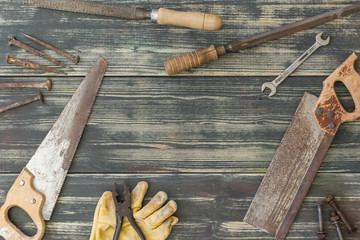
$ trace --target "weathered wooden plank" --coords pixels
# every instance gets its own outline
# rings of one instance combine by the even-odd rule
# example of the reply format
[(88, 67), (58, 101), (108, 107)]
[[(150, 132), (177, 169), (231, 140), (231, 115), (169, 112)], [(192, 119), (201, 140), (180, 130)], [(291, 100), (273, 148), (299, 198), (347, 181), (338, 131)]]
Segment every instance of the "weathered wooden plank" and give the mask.
[[(157, 191), (162, 190), (168, 193), (169, 199), (175, 200), (179, 206), (176, 215), (180, 219), (179, 224), (175, 226), (169, 239), (273, 239), (271, 236), (242, 222), (247, 209), (263, 176), (259, 174), (153, 174), (86, 174), (76, 175), (70, 174), (66, 180), (52, 218), (47, 224), (47, 230), (44, 239), (87, 239), (90, 233), (93, 215), (96, 204), (103, 191), (110, 190), (113, 180), (120, 181), (125, 179), (132, 188), (139, 180), (147, 180), (151, 186), (145, 200), (149, 200)], [(317, 230), (317, 213), (315, 203), (331, 193), (337, 197), (339, 206), (355, 226), (359, 226), (360, 222), (359, 195), (360, 191), (358, 182), (359, 174), (318, 174), (292, 228), (288, 239), (315, 239)], [(0, 202), (3, 203), (7, 190), (17, 176), (12, 174), (5, 174), (0, 176)], [(336, 239), (336, 233), (334, 227), (328, 220), (331, 209), (327, 204), (324, 208), (325, 229), (329, 239)], [(346, 235), (346, 239), (358, 239), (360, 235), (356, 234)], [(30, 226), (28, 222), (23, 222), (19, 219), (25, 227)]]
[[(9, 47), (5, 44), (9, 35), (14, 34), (21, 40), (36, 46), (28, 40), (21, 36), (19, 32), (26, 32), (55, 45), (74, 54), (80, 54), (82, 58), (80, 65), (72, 65), (70, 61), (46, 51), (50, 54), (64, 60), (74, 70), (66, 70), (69, 74), (78, 76), (85, 75), (96, 57), (100, 54), (110, 62), (108, 75), (117, 76), (141, 75), (146, 76), (165, 76), (163, 62), (168, 58), (197, 49), (207, 47), (212, 44), (222, 44), (327, 11), (357, 3), (353, 1), (338, 0), (329, 2), (324, 0), (315, 2), (311, 0), (291, 1), (272, 0), (248, 1), (225, 0), (189, 1), (121, 1), (122, 4), (150, 8), (166, 7), (176, 10), (184, 10), (210, 12), (221, 16), (225, 24), (221, 30), (213, 32), (209, 32), (169, 26), (161, 26), (149, 21), (139, 21), (118, 19), (34, 8), (23, 5), (22, 1), (0, 0), (0, 39), (3, 44), (0, 47), (0, 52), (16, 57), (32, 60), (41, 64), (50, 65), (46, 61), (28, 54), (14, 47)], [(276, 76), (313, 44), (316, 34), (321, 31), (327, 32), (332, 38), (330, 45), (318, 50), (295, 74), (299, 76), (308, 75), (327, 75), (334, 69), (351, 53), (359, 50), (357, 29), (359, 22), (359, 12), (350, 16), (277, 40), (237, 53), (230, 54), (217, 61), (193, 71), (184, 73), (185, 75), (270, 76)], [(3, 60), (0, 64), (0, 75), (42, 75), (42, 71), (32, 70), (27, 70), (17, 66), (8, 65)], [(120, 3), (115, 0), (97, 1), (107, 3)]]
[[(71, 172), (210, 172), (265, 172), (288, 126), (305, 90), (317, 95), (321, 92), (323, 77), (299, 78), (290, 78), (279, 87), (279, 91), (273, 98), (263, 97), (259, 92), (260, 85), (269, 78), (250, 77), (232, 78), (225, 77), (173, 78), (123, 78), (105, 77), (73, 164), (71, 168)], [(0, 135), (0, 172), (19, 172), (31, 157), (80, 83), (82, 78), (53, 78), (54, 87), (51, 92), (44, 92), (46, 104), (35, 103), (1, 114)], [(359, 172), (358, 150), (360, 143), (357, 132), (360, 132), (360, 120), (343, 125), (336, 136), (320, 170), (322, 172)], [(13, 89), (1, 89), (0, 94), (0, 106), (37, 94), (37, 90)]]

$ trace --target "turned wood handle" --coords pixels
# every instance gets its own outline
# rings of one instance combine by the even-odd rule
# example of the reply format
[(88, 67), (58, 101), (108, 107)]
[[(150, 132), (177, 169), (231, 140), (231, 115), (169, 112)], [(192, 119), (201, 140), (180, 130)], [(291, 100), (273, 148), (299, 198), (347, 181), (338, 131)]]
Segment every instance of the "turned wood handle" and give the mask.
[[(45, 230), (45, 224), (44, 220), (42, 216), (42, 207), (44, 203), (45, 199), (44, 195), (37, 191), (33, 186), (33, 180), (34, 176), (25, 168), (24, 168), (8, 192), (5, 203), (0, 209), (0, 236), (7, 240), (39, 240), (43, 237)], [(11, 222), (8, 216), (8, 211), (13, 207), (18, 207), (25, 211), (31, 218), (36, 225), (37, 231), (36, 235), (31, 237), (26, 235)]]
[(170, 75), (174, 74), (197, 67), (204, 64), (214, 60), (217, 60), (219, 56), (226, 54), (224, 46), (216, 47), (212, 45), (208, 48), (205, 48), (201, 49), (188, 53), (169, 59), (164, 62), (165, 69), (168, 74)]
[(196, 12), (187, 12), (177, 11), (161, 8), (158, 11), (157, 24), (181, 26), (195, 29), (206, 30), (218, 30), (222, 26), (222, 22), (221, 18), (213, 14), (204, 13)]
[[(353, 121), (360, 117), (360, 77), (359, 73), (355, 70), (354, 63), (358, 57), (354, 52), (350, 57), (335, 70), (323, 83), (323, 89), (319, 98), (319, 100), (314, 110), (314, 114), (317, 121), (319, 127), (323, 130), (333, 135), (336, 133), (339, 127), (343, 122), (348, 121)], [(341, 81), (347, 88), (351, 95), (355, 105), (355, 110), (350, 113), (345, 110), (339, 100), (334, 89), (334, 85), (336, 81)]]

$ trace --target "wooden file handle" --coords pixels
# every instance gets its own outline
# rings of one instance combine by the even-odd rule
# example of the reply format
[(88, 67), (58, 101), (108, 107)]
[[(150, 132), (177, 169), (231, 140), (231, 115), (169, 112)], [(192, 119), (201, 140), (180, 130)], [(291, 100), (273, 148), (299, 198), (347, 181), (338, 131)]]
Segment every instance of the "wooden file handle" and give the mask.
[[(360, 117), (360, 77), (359, 73), (355, 70), (354, 63), (358, 57), (354, 52), (350, 57), (335, 70), (323, 83), (323, 89), (319, 98), (319, 100), (314, 110), (314, 114), (317, 121), (319, 127), (323, 130), (333, 135), (335, 134), (341, 124), (346, 121), (353, 121)], [(355, 105), (355, 109), (351, 114), (344, 109), (337, 96), (334, 87), (336, 81), (341, 81), (347, 88), (351, 95)]]
[[(45, 232), (45, 224), (44, 220), (42, 216), (42, 207), (44, 203), (45, 199), (44, 195), (39, 192), (34, 188), (32, 184), (34, 177), (26, 168), (24, 168), (8, 192), (5, 203), (0, 209), (0, 235), (6, 240), (41, 240)], [(37, 229), (37, 234), (31, 237), (26, 235), (11, 222), (8, 216), (8, 211), (13, 207), (18, 207), (25, 211), (31, 218), (35, 224)]]
[(221, 18), (213, 14), (204, 13), (196, 12), (188, 12), (176, 11), (163, 8), (158, 9), (157, 24), (170, 25), (181, 26), (191, 28), (203, 30), (218, 30), (222, 26), (222, 22)]
[(223, 46), (217, 48), (213, 45), (212, 44), (209, 48), (205, 48), (201, 49), (172, 58), (165, 61), (165, 64), (164, 62), (166, 72), (170, 75), (174, 74), (197, 67), (204, 64), (214, 60), (217, 60), (219, 56), (226, 54), (225, 49)]

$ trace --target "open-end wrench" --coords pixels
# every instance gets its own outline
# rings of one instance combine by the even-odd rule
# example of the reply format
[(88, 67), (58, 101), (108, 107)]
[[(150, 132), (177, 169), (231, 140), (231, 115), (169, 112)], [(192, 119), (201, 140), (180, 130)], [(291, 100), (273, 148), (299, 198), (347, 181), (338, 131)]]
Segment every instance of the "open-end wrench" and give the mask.
[(270, 97), (274, 95), (276, 93), (276, 89), (279, 84), (280, 84), (292, 73), (306, 60), (316, 51), (319, 47), (328, 45), (330, 41), (330, 37), (329, 37), (325, 40), (321, 38), (323, 32), (320, 32), (316, 37), (316, 42), (306, 51), (296, 60), (282, 73), (276, 78), (271, 82), (264, 82), (261, 88), (262, 93), (266, 89), (264, 88), (269, 88), (271, 91), (269, 95)]

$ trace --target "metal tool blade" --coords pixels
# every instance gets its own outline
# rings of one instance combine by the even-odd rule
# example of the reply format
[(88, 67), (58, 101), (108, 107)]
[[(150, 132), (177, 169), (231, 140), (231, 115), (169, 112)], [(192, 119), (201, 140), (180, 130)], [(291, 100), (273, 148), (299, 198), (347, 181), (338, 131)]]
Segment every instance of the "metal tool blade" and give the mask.
[(314, 116), (313, 111), (318, 101), (317, 97), (308, 93), (305, 93), (297, 109), (292, 121), (283, 138), (279, 147), (276, 152), (259, 188), (245, 216), (244, 221), (276, 237), (276, 239), (285, 239), (292, 224), (307, 193), (325, 155), (332, 141), (334, 136), (320, 129)]
[(90, 113), (108, 64), (102, 57), (99, 57), (96, 62), (78, 88), (41, 144), (26, 166), (26, 167), (34, 176), (34, 188), (45, 195), (45, 202), (42, 211), (43, 219), (49, 220), (73, 157)]
[(344, 16), (360, 11), (360, 4), (354, 4), (344, 8), (338, 9), (311, 17), (292, 23), (264, 32), (234, 41), (225, 45), (226, 52), (236, 52), (262, 43), (280, 38), (303, 30), (311, 28)]
[(134, 7), (117, 5), (103, 4), (95, 2), (74, 1), (70, 0), (24, 0), (24, 4), (31, 6), (56, 10), (68, 11), (73, 12), (90, 14), (106, 16), (121, 18), (134, 19), (142, 20), (140, 19), (150, 18), (150, 11), (146, 11), (145, 9)]

